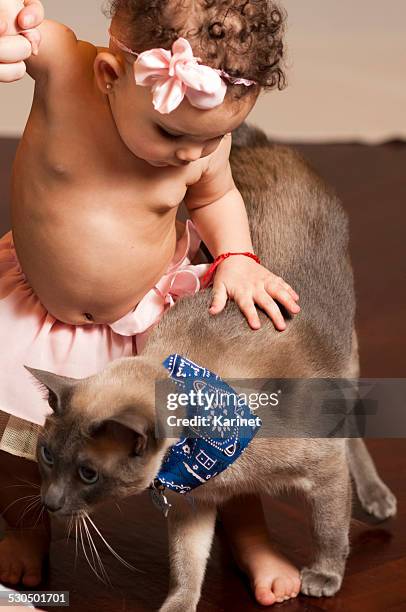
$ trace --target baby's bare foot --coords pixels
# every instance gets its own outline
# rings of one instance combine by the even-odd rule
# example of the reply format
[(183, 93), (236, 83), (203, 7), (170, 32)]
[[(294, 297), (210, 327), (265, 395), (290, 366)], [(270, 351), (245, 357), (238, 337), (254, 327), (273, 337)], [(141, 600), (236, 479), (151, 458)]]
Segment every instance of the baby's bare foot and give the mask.
[(301, 583), (298, 569), (285, 557), (279, 553), (271, 543), (260, 498), (253, 495), (240, 496), (238, 504), (232, 499), (223, 506), (221, 512), (221, 518), (237, 563), (243, 572), (247, 574), (250, 579), (256, 600), (265, 607), (297, 596), (300, 590)]
[(262, 605), (267, 606), (293, 598), (297, 596), (300, 590), (300, 579), (298, 569), (285, 557), (276, 551), (267, 539), (262, 542), (256, 542), (251, 545), (246, 541), (237, 547), (233, 547), (235, 559), (240, 568), (247, 574), (250, 579), (256, 600)]
[(12, 585), (22, 583), (26, 586), (32, 587), (36, 586), (41, 582), (42, 576), (42, 568), (44, 559), (49, 550), (50, 536), (49, 530), (47, 525), (43, 524), (37, 528), (23, 529), (11, 529), (7, 528), (4, 537), (0, 542), (0, 582)]

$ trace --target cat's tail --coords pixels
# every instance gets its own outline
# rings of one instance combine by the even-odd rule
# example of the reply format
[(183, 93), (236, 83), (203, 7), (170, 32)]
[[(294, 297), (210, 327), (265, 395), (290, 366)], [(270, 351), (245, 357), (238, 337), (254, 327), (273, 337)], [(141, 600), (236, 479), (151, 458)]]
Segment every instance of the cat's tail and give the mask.
[(355, 483), (356, 490), (362, 506), (366, 512), (381, 520), (384, 520), (396, 514), (397, 508), (397, 503), (396, 498), (390, 490), (381, 479), (378, 474), (371, 456), (362, 438), (349, 438), (347, 441), (347, 453), (350, 471)]

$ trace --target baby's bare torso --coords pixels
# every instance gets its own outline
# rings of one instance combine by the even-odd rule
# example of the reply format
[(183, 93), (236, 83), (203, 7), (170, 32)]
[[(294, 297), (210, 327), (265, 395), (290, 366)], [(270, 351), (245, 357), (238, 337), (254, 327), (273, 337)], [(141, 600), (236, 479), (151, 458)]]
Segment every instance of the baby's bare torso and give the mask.
[(14, 164), (12, 196), (12, 226), (16, 251), (27, 280), (46, 309), (56, 318), (66, 323), (86, 324), (85, 313), (90, 313), (96, 323), (113, 323), (132, 309), (164, 273), (174, 254), (177, 234), (176, 213), (189, 185), (195, 182), (202, 176), (203, 159), (179, 168), (173, 167), (155, 168), (132, 154), (122, 142), (112, 118), (107, 98), (102, 96), (94, 84), (93, 63), (98, 49), (89, 44), (78, 44), (78, 57), (61, 63), (61, 76), (36, 83), (33, 107)]

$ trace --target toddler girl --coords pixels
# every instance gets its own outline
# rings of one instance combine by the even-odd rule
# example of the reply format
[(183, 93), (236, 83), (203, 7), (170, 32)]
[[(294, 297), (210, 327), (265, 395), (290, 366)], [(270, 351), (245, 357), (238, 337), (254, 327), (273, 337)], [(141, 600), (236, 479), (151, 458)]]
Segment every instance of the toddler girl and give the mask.
[[(70, 29), (55, 22), (43, 21), (39, 1), (31, 0), (21, 13), (21, 0), (0, 0), (0, 79), (7, 82), (22, 77), (25, 67), (36, 83), (32, 109), (14, 164), (12, 192), (12, 231), (0, 240), (0, 406), (2, 410), (2, 510), (10, 528), (0, 546), (0, 580), (10, 583), (38, 584), (49, 537), (46, 518), (38, 527), (35, 511), (25, 510), (22, 532), (14, 529), (23, 511), (21, 487), (15, 488), (15, 473), (34, 484), (39, 480), (34, 460), (36, 436), (50, 409), (24, 369), (25, 365), (77, 378), (92, 375), (114, 359), (139, 353), (148, 330), (177, 298), (200, 290), (209, 265), (194, 263), (201, 237), (218, 265), (214, 278), (211, 314), (219, 314), (229, 298), (235, 300), (253, 329), (260, 327), (255, 304), (268, 313), (280, 331), (286, 327), (275, 298), (292, 314), (299, 312), (295, 290), (255, 261), (243, 201), (233, 182), (229, 161), (232, 131), (246, 119), (262, 88), (282, 87), (284, 77), (281, 69), (283, 21), (281, 12), (270, 1), (178, 1), (114, 0), (109, 48), (98, 48), (88, 42), (78, 41)], [(224, 509), (226, 529), (230, 532), (238, 562), (250, 574), (258, 601), (268, 604), (296, 595), (299, 589), (298, 571), (270, 548), (259, 500), (249, 498), (250, 526), (233, 509)], [(176, 221), (177, 208), (184, 200), (191, 218), (185, 226)]]

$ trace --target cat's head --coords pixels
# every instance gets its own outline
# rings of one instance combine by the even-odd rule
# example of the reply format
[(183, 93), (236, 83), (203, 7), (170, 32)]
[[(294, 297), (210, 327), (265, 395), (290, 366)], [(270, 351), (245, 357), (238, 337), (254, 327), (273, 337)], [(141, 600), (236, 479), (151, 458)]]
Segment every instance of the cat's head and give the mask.
[(112, 363), (99, 374), (81, 380), (63, 377), (44, 371), (27, 368), (44, 389), (53, 414), (48, 417), (37, 444), (37, 459), (42, 480), (41, 497), (45, 506), (57, 516), (70, 516), (84, 511), (90, 512), (96, 505), (109, 499), (116, 499), (141, 492), (149, 486), (158, 472), (164, 456), (174, 440), (156, 438), (155, 379), (165, 376), (164, 371), (139, 357), (118, 360)]

